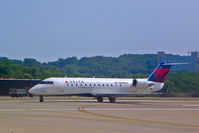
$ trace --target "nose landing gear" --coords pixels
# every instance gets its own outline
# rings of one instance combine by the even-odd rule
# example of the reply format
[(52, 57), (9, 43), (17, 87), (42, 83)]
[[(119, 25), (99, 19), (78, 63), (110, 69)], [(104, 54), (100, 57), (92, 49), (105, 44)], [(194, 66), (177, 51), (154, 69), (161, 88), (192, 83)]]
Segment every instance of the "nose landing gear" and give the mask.
[(38, 101), (43, 102), (44, 101), (43, 96), (39, 96), (40, 100)]

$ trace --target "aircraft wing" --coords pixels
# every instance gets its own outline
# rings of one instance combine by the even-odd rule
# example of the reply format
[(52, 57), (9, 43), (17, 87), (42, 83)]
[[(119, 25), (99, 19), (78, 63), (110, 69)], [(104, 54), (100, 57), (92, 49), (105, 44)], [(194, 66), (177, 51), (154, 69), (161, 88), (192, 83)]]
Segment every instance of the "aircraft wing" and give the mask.
[(148, 95), (163, 95), (167, 94), (168, 90), (169, 90), (169, 86), (168, 85), (165, 89), (164, 88), (162, 92), (147, 93), (143, 92), (135, 93), (130, 92), (128, 93), (114, 92), (95, 92), (91, 94), (94, 96), (106, 96), (104, 97), (109, 96), (113, 96), (117, 97), (124, 96), (122, 97), (129, 96), (134, 96), (139, 95), (137, 96)]
[(102, 96), (106, 97), (111, 96), (119, 97), (123, 97), (127, 96), (126, 97), (131, 96), (135, 96), (150, 95), (160, 95), (167, 94), (162, 92), (150, 93), (118, 93), (120, 92), (116, 93), (111, 93), (113, 92), (107, 93), (103, 93), (99, 92), (101, 93), (92, 93), (93, 96)]

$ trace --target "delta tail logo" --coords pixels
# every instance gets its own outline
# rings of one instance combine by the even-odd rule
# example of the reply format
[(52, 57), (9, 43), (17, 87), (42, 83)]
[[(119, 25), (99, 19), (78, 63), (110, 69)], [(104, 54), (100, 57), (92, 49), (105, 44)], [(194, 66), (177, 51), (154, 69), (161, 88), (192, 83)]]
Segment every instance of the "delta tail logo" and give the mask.
[(164, 62), (161, 62), (154, 71), (149, 78), (148, 81), (152, 81), (157, 82), (164, 83), (165, 80), (170, 69), (172, 65), (168, 64)]

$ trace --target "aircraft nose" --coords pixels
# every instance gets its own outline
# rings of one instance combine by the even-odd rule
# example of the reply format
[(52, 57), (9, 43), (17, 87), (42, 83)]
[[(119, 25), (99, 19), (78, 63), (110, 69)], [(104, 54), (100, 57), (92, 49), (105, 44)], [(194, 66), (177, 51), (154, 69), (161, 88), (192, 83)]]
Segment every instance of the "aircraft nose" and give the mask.
[(32, 94), (37, 95), (40, 91), (41, 87), (40, 87), (36, 85), (37, 86), (35, 86), (28, 90), (29, 93)]
[(35, 88), (33, 86), (32, 88), (27, 91), (31, 94), (34, 94), (35, 92)]

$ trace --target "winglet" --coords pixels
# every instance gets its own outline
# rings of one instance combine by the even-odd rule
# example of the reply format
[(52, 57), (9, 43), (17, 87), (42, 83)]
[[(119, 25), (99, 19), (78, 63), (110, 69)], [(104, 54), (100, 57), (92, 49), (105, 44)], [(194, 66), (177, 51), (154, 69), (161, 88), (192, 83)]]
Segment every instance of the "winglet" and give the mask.
[(163, 89), (163, 94), (167, 94), (170, 87), (168, 86)]

